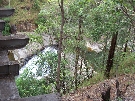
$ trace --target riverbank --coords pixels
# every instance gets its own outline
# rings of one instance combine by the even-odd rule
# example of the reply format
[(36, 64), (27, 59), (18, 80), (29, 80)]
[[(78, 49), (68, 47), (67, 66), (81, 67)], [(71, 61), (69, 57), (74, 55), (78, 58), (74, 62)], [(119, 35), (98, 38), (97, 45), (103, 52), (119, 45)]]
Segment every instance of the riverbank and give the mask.
[[(30, 42), (23, 48), (19, 49), (17, 49), (10, 52), (13, 52), (15, 60), (17, 60), (19, 62), (20, 66), (22, 66), (26, 64), (28, 60), (30, 60), (33, 56), (34, 55), (35, 55), (39, 52), (43, 50), (45, 48), (49, 46), (54, 46), (52, 47), (57, 48), (57, 44), (54, 39), (55, 38), (46, 34), (42, 34), (43, 42), (42, 44), (37, 42), (32, 41), (28, 41)], [(23, 34), (28, 35), (26, 34), (31, 34), (35, 35), (37, 33), (31, 32), (19, 32), (16, 34)], [(31, 39), (29, 36), (30, 40), (31, 40)], [(51, 43), (50, 41), (51, 39)]]
[[(36, 54), (44, 49), (49, 46), (54, 46), (52, 47), (57, 48), (58, 46), (58, 45), (55, 40), (54, 36), (43, 33), (41, 36), (42, 36), (43, 42), (42, 44), (38, 42), (34, 41), (30, 41), (33, 39), (29, 37), (30, 39), (29, 44), (23, 48), (14, 50), (10, 52), (13, 52), (15, 60), (17, 60), (19, 63), (21, 67), (26, 64), (28, 60), (29, 60), (34, 56), (32, 55), (36, 55)], [(90, 41), (90, 39), (84, 38), (85, 41), (86, 39), (86, 44), (85, 44), (88, 49), (88, 51), (93, 51), (97, 52), (97, 53), (101, 51), (101, 47), (104, 45), (101, 44), (88, 42)], [(37, 33), (31, 32), (19, 32), (16, 34), (24, 34), (30, 36), (28, 35), (33, 35), (34, 37), (37, 36)]]

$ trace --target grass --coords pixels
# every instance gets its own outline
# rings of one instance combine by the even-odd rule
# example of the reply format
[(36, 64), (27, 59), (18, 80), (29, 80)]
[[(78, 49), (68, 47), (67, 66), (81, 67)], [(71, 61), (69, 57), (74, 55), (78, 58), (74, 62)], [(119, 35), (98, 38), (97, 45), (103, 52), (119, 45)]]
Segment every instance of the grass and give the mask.
[(113, 65), (115, 66), (113, 67), (110, 74), (112, 75), (110, 76), (118, 75), (116, 76), (120, 75), (129, 74), (134, 74), (135, 72), (135, 53), (129, 53), (125, 54), (125, 55), (122, 59), (118, 61), (117, 65)]
[(102, 73), (98, 73), (96, 74), (91, 78), (83, 81), (79, 86), (79, 88), (85, 87), (96, 84), (106, 79), (104, 79), (104, 74)]
[[(11, 8), (15, 8), (15, 12), (13, 16), (11, 17), (10, 18), (10, 22), (13, 24), (21, 22), (29, 21), (33, 21), (33, 23), (35, 19), (36, 19), (39, 12), (39, 11), (32, 8), (33, 2), (30, 2), (30, 0), (24, 0), (24, 2), (20, 2), (19, 0), (12, 0), (11, 4)], [(29, 7), (29, 10), (25, 9), (25, 7)]]
[[(135, 74), (135, 53), (126, 53), (128, 54), (124, 54), (126, 55), (120, 59), (122, 60), (120, 60), (116, 63), (114, 63), (114, 67), (111, 69), (110, 74), (110, 78), (113, 78), (117, 76), (131, 74)], [(102, 72), (98, 72), (98, 74), (97, 74), (90, 79), (86, 80), (83, 81), (79, 86), (79, 88), (88, 86), (96, 84), (104, 80), (105, 80), (104, 73)]]

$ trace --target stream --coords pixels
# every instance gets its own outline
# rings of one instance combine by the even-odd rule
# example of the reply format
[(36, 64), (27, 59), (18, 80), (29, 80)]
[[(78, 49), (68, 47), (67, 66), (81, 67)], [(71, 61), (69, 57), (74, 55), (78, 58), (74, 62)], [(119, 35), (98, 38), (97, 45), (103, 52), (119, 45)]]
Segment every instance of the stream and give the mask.
[[(38, 69), (38, 64), (35, 63), (39, 60), (39, 56), (38, 55), (34, 55), (23, 67), (21, 67), (21, 69), (19, 70), (19, 75), (21, 75), (24, 71), (27, 68), (29, 70), (35, 75), (35, 77), (39, 79), (42, 78), (42, 76), (47, 76), (49, 74), (49, 71), (46, 72), (46, 74), (44, 73), (42, 74), (42, 76), (38, 76), (36, 75), (37, 69)], [(39, 53), (44, 54), (49, 51), (51, 52), (57, 53), (57, 50), (52, 46), (47, 47)], [(44, 64), (46, 64), (45, 62)], [(49, 70), (49, 69), (48, 70)]]
[[(35, 63), (40, 59), (38, 55), (34, 55), (24, 66), (23, 65), (19, 71), (19, 76), (23, 73), (26, 68), (32, 72), (35, 76), (35, 78), (39, 79), (43, 77), (44, 76), (47, 76), (49, 74), (49, 68), (51, 68), (47, 66), (47, 63), (44, 63), (44, 66), (41, 68), (47, 67), (48, 69), (44, 70), (40, 70), (42, 71), (41, 74), (42, 76), (38, 76), (37, 73), (38, 68), (39, 70), (39, 65)], [(38, 53), (44, 54), (49, 51), (50, 52), (58, 53), (57, 52), (57, 48), (59, 48), (55, 45), (53, 46), (49, 46), (45, 48), (43, 48), (45, 49)], [(86, 45), (86, 46), (91, 48), (93, 51), (91, 52), (95, 51), (97, 53), (101, 51), (100, 47), (99, 49), (100, 45), (101, 44), (92, 44), (91, 46), (91, 44), (87, 42)], [(73, 57), (72, 55), (71, 57), (69, 57), (71, 60), (72, 63), (72, 59), (70, 58)], [(46, 71), (48, 72), (43, 72)]]

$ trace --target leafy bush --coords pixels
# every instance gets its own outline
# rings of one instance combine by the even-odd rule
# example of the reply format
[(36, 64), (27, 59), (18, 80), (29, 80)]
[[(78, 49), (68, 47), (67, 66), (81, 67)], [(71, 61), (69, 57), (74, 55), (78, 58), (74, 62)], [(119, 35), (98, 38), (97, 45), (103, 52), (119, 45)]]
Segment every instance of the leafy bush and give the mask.
[[(26, 97), (39, 95), (44, 94), (51, 93), (56, 91), (56, 81), (57, 69), (57, 65), (58, 57), (57, 53), (51, 51), (47, 51), (47, 52), (40, 54), (39, 55), (39, 59), (36, 63), (36, 64), (38, 67), (36, 73), (37, 74), (33, 73), (32, 74), (32, 70), (28, 68), (17, 78), (16, 79), (16, 84), (19, 91), (20, 96), (22, 97)], [(64, 89), (70, 89), (69, 86), (69, 84), (70, 86), (72, 81), (71, 72), (69, 70), (69, 68), (64, 68), (65, 64), (66, 64), (66, 60), (62, 59), (61, 68), (61, 87)], [(37, 79), (37, 77), (41, 77), (41, 79)], [(62, 84), (67, 84), (64, 86), (62, 86)]]
[(119, 53), (119, 59), (116, 61), (116, 58), (115, 61), (116, 62), (115, 64), (111, 72), (112, 75), (116, 74), (115, 75), (127, 74), (131, 73), (135, 73), (135, 61), (134, 63), (135, 59), (135, 53), (121, 53), (121, 56)]
[(34, 33), (30, 34), (32, 33), (27, 33), (28, 37), (29, 35), (30, 41), (31, 42), (36, 42), (42, 44), (43, 44), (43, 37), (37, 33), (36, 32)]
[(48, 51), (47, 52), (40, 54), (39, 55), (39, 60), (35, 63), (38, 64), (39, 68), (38, 67), (37, 72), (38, 76), (42, 76), (41, 72), (42, 73), (48, 73), (49, 70), (49, 77), (51, 77), (54, 81), (56, 77), (57, 60), (58, 56), (57, 53), (52, 52)]
[(46, 23), (46, 19), (45, 14), (46, 13), (42, 12), (42, 9), (38, 15), (38, 17), (35, 22), (37, 25), (44, 24)]
[(10, 25), (7, 21), (5, 24), (5, 27), (3, 31), (2, 30), (2, 34), (5, 35), (3, 36), (10, 35)]
[[(55, 84), (54, 82), (56, 81), (57, 74), (58, 54), (52, 51), (48, 51), (47, 53), (46, 51), (44, 55), (44, 53), (40, 54), (39, 55), (40, 58), (38, 62), (37, 60), (37, 65), (38, 63), (39, 67), (37, 70), (37, 74), (41, 76), (42, 74), (40, 73), (48, 73), (48, 81), (49, 83), (53, 83)], [(66, 66), (67, 62), (66, 60), (62, 58), (61, 67), (60, 80), (61, 84), (61, 88), (66, 89), (72, 81), (72, 78), (70, 69), (65, 67)], [(56, 89), (56, 84), (55, 86)], [(49, 70), (49, 74), (48, 72)], [(64, 85), (66, 86), (63, 86)]]
[(40, 1), (38, 0), (34, 0), (33, 3), (33, 9), (38, 10), (40, 10)]
[(25, 70), (16, 80), (16, 84), (19, 92), (20, 97), (26, 97), (40, 95), (48, 93), (51, 93), (53, 88), (53, 84), (48, 84), (48, 81), (43, 78), (39, 80), (35, 78), (33, 77), (35, 77), (33, 73), (30, 71), (32, 70), (26, 69)]

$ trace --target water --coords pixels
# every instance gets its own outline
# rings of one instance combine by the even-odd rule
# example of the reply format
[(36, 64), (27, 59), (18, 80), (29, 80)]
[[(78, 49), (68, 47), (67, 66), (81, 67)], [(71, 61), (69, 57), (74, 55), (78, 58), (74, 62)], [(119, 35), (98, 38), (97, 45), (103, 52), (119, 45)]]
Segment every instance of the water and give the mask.
[[(41, 76), (37, 76), (36, 72), (37, 73), (38, 66), (39, 68), (38, 64), (35, 63), (39, 60), (39, 56), (37, 55), (34, 56), (26, 63), (27, 64), (22, 67), (21, 68), (19, 72), (19, 74), (22, 74), (26, 68), (30, 70), (35, 76), (35, 77), (41, 79), (39, 78), (43, 78), (41, 77), (43, 76), (47, 76), (49, 73), (49, 67), (48, 70), (46, 73), (42, 73), (42, 75), (42, 76)], [(42, 52), (41, 50), (41, 54), (44, 54), (49, 51), (52, 52), (57, 53), (57, 50), (53, 47), (49, 47), (45, 48)], [(47, 65), (47, 63), (43, 63), (46, 64), (43, 66)]]

